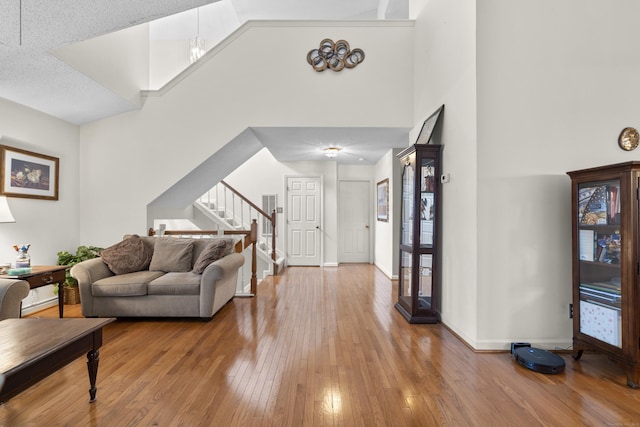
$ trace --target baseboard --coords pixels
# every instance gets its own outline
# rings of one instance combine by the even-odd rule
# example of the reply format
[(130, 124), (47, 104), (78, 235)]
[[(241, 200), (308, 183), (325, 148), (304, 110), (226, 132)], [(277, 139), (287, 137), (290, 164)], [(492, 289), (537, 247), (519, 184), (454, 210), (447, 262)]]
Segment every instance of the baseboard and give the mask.
[(513, 342), (525, 342), (530, 343), (532, 347), (550, 351), (564, 350), (568, 350), (572, 348), (572, 342), (560, 339), (556, 340), (542, 340), (522, 338), (517, 339), (499, 340), (478, 340), (476, 343), (475, 351), (479, 352), (484, 351), (510, 351), (512, 341)]
[(58, 298), (57, 297), (38, 302), (31, 305), (22, 309), (21, 312), (22, 316), (26, 316), (43, 310), (48, 308), (53, 307), (58, 305)]

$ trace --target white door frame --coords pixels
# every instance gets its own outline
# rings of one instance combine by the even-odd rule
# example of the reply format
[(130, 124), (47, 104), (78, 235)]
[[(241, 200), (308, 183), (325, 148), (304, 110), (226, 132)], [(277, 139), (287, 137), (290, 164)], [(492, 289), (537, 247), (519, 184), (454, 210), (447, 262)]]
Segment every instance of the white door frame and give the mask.
[(284, 177), (284, 181), (283, 185), (284, 189), (283, 193), (284, 195), (283, 199), (284, 209), (284, 237), (285, 265), (288, 265), (288, 257), (289, 235), (288, 231), (289, 225), (289, 208), (288, 204), (289, 198), (288, 182), (289, 178), (315, 178), (319, 179), (320, 187), (320, 193), (319, 220), (320, 224), (319, 237), (320, 266), (324, 266), (324, 214), (323, 216), (324, 208), (324, 184), (322, 175), (311, 175), (287, 174)]
[[(368, 212), (368, 236), (369, 242), (368, 246), (367, 263), (373, 263), (373, 236), (375, 220), (371, 201), (376, 199), (372, 199), (373, 195), (372, 186), (372, 181), (367, 179), (342, 179), (337, 182), (338, 194), (338, 206), (339, 204), (338, 212), (340, 212), (340, 204), (342, 203), (340, 189), (341, 183), (346, 182), (362, 182), (366, 183), (369, 190), (367, 193), (369, 201)], [(343, 217), (338, 217), (338, 234), (342, 234), (342, 225)], [(338, 250), (338, 265), (343, 261), (340, 257), (342, 254), (340, 244)]]

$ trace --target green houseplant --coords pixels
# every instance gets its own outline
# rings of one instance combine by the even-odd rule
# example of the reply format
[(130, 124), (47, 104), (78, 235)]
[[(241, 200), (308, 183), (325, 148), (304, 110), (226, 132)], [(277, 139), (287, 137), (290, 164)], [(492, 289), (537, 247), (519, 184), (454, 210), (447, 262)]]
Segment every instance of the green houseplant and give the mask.
[[(58, 261), (58, 265), (64, 265), (69, 267), (66, 271), (66, 276), (64, 284), (65, 290), (65, 297), (67, 297), (67, 292), (73, 289), (74, 295), (78, 295), (77, 291), (78, 283), (70, 274), (70, 267), (83, 261), (98, 257), (103, 248), (92, 246), (79, 246), (75, 254), (72, 254), (66, 251), (61, 251), (57, 253)], [(70, 303), (72, 298), (66, 298), (64, 299)], [(56, 287), (54, 292), (56, 293), (60, 290)]]

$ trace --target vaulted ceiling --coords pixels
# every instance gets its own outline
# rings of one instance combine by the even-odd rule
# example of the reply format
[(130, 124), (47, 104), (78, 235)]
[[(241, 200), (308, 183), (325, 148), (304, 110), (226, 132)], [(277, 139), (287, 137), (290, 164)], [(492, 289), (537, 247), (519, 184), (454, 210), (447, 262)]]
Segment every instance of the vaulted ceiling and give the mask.
[[(211, 0), (62, 0), (51, 1), (30, 0), (1, 0), (0, 8), (0, 97), (16, 102), (75, 124), (82, 124), (120, 113), (137, 109), (139, 106), (113, 92), (58, 58), (52, 53), (55, 49), (210, 4), (216, 2)], [(408, 0), (263, 0), (222, 0), (231, 3), (240, 22), (252, 19), (405, 19), (408, 15)], [(275, 136), (274, 132), (264, 130), (264, 137)]]

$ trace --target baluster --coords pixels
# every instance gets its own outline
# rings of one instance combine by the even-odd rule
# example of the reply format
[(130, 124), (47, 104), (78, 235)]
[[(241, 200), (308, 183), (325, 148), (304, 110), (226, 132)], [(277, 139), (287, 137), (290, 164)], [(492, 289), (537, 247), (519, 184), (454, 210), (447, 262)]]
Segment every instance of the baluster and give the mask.
[(271, 243), (273, 267), (273, 275), (277, 275), (278, 271), (277, 270), (277, 265), (276, 242), (276, 213), (278, 212), (274, 208), (271, 214), (271, 227), (272, 241)]

